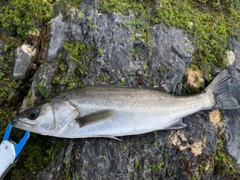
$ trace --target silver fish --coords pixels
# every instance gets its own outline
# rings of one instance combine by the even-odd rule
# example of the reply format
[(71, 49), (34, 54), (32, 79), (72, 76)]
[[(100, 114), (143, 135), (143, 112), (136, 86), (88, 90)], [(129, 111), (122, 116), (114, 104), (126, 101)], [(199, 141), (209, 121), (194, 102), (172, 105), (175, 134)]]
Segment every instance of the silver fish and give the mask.
[(146, 133), (157, 130), (184, 128), (186, 125), (182, 122), (182, 118), (189, 115), (202, 110), (217, 109), (235, 109), (239, 107), (237, 100), (233, 98), (229, 92), (229, 86), (231, 78), (227, 70), (225, 70), (218, 75), (203, 93), (194, 96), (186, 97), (177, 97), (162, 93), (156, 90), (133, 88), (93, 87), (86, 87), (67, 91), (54, 97), (49, 101), (26, 110), (18, 115), (12, 123), (14, 127), (44, 135), (66, 138), (79, 138), (98, 137), (115, 138), (119, 136), (134, 135)]

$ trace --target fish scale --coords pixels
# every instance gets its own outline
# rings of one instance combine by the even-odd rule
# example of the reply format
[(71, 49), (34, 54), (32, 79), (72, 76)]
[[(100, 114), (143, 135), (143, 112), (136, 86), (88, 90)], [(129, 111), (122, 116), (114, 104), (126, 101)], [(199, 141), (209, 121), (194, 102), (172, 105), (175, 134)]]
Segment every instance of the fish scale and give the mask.
[(121, 136), (134, 135), (146, 133), (157, 130), (170, 129), (178, 129), (187, 126), (182, 122), (182, 118), (189, 115), (202, 110), (219, 109), (237, 109), (239, 106), (237, 100), (231, 96), (229, 89), (231, 78), (227, 70), (223, 70), (206, 89), (203, 93), (188, 97), (178, 97), (163, 93), (156, 90), (124, 87), (84, 87), (67, 91), (55, 96), (47, 102), (35, 106), (23, 112), (16, 116), (12, 126), (40, 134), (65, 138), (77, 138), (100, 137), (115, 138)]

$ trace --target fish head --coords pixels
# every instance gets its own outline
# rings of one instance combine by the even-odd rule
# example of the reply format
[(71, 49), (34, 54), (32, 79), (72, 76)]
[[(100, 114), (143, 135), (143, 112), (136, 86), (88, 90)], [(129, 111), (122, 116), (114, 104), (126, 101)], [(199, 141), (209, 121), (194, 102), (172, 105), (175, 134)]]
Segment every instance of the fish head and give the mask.
[(28, 109), (24, 111), (17, 115), (12, 123), (13, 126), (20, 129), (29, 131), (44, 135), (50, 135), (50, 132), (54, 130), (56, 125), (55, 120), (52, 103), (51, 102), (47, 102), (42, 104), (41, 104)]

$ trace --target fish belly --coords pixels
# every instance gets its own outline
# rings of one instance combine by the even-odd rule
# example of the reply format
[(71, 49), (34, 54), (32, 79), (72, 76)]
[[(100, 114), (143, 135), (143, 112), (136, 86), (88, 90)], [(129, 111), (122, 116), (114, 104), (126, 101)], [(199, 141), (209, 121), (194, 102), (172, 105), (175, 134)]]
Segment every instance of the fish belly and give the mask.
[(71, 104), (73, 104), (78, 109), (80, 116), (85, 116), (89, 114), (103, 111), (108, 110), (112, 110), (114, 115), (107, 117), (102, 121), (91, 124), (86, 126), (80, 127), (78, 123), (73, 120), (66, 131), (62, 133), (63, 138), (67, 136), (71, 138), (100, 137), (104, 137), (123, 136), (130, 135), (141, 134), (153, 131), (158, 130), (168, 129), (181, 118), (200, 110), (206, 109), (212, 106), (206, 93), (201, 95), (185, 98), (172, 98), (174, 97), (165, 98), (143, 99), (145, 98), (138, 99), (125, 97), (119, 98), (110, 98), (106, 96), (103, 99), (100, 95), (98, 98), (94, 98), (94, 96), (71, 100)]

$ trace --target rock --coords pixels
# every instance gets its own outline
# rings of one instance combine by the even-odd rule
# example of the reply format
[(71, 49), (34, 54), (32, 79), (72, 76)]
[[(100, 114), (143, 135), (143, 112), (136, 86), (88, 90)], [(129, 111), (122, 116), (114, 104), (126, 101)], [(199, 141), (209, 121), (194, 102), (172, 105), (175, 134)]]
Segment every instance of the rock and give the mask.
[(34, 79), (29, 90), (28, 96), (24, 98), (21, 106), (19, 110), (19, 112), (21, 112), (34, 105), (40, 100), (44, 98), (48, 98), (51, 93), (52, 89), (52, 79), (57, 70), (58, 66), (54, 63), (50, 63), (48, 64), (43, 64), (39, 67), (34, 76)]
[(162, 7), (163, 6), (161, 2), (158, 0), (154, 0), (153, 3), (155, 7), (155, 8)]
[[(226, 111), (224, 111), (224, 120), (225, 118), (224, 128), (226, 132), (227, 136), (227, 138), (225, 142), (225, 147), (228, 153), (232, 156), (236, 163), (235, 167), (239, 174), (240, 172), (240, 155), (239, 153), (240, 135), (239, 129), (240, 125), (240, 115), (239, 108), (238, 110)], [(234, 38), (233, 38), (230, 43), (231, 50), (234, 52), (235, 56), (235, 62), (231, 68), (233, 79), (232, 78), (231, 92), (234, 97), (240, 102), (240, 92), (239, 94), (240, 88), (240, 72), (239, 74), (240, 66), (240, 42), (239, 42)]]
[(47, 57), (47, 61), (52, 62), (50, 61), (54, 61), (57, 56), (58, 51), (61, 46), (62, 46), (62, 42), (64, 38), (64, 29), (65, 25), (63, 21), (62, 23), (62, 15), (59, 11), (59, 15), (53, 19), (51, 21), (51, 33), (50, 35), (51, 37), (48, 50)]
[(222, 70), (223, 69), (213, 64), (211, 67), (211, 73), (213, 76), (217, 76)]
[(35, 75), (34, 80), (30, 89), (35, 89), (31, 92), (36, 92), (33, 94), (37, 97), (49, 97), (50, 93), (51, 95), (52, 87), (52, 79), (57, 70), (58, 67), (57, 66), (55, 63), (51, 63), (47, 64), (42, 64), (38, 69)]
[[(130, 12), (129, 16), (124, 16), (118, 13), (106, 14), (98, 12), (97, 5), (99, 1), (82, 0), (81, 9), (71, 9), (63, 20), (60, 14), (52, 20), (51, 34), (47, 57), (47, 63), (41, 65), (34, 77), (30, 91), (39, 100), (43, 96), (51, 94), (53, 76), (57, 73), (60, 52), (64, 58), (60, 58), (62, 64), (66, 65), (67, 69), (61, 72), (64, 77), (69, 77), (77, 68), (71, 58), (72, 53), (63, 48), (63, 42), (71, 43), (80, 42), (88, 47), (94, 44), (93, 49), (97, 48), (100, 53), (88, 52), (86, 57), (77, 57), (84, 66), (84, 75), (80, 75), (83, 85), (111, 84), (116, 85), (123, 84), (127, 86), (165, 86), (171, 92), (180, 92), (182, 78), (188, 65), (192, 60), (192, 54), (194, 47), (185, 33), (181, 30), (161, 24), (148, 27), (149, 31), (149, 38), (145, 39), (139, 27), (143, 26), (144, 22), (133, 23), (135, 19), (134, 15)], [(67, 140), (60, 151), (56, 156), (55, 160), (39, 172), (30, 172), (28, 176), (40, 179), (163, 179), (210, 179), (213, 172), (213, 164), (217, 143), (217, 134), (216, 129), (210, 120), (207, 112), (200, 112), (182, 119), (187, 127), (180, 130), (172, 130), (158, 131), (142, 135), (121, 137), (122, 141), (100, 138)]]
[(194, 88), (199, 88), (203, 83), (204, 85), (204, 80), (202, 76), (202, 73), (198, 70), (194, 70), (191, 68), (187, 68), (187, 83), (191, 86), (196, 87)]
[(232, 65), (235, 61), (235, 55), (233, 51), (227, 51), (226, 54), (227, 58), (226, 56), (227, 64), (228, 66)]
[(20, 47), (17, 48), (15, 52), (15, 61), (13, 73), (13, 78), (16, 79), (22, 79), (24, 78), (26, 73), (32, 62), (32, 58), (36, 55), (36, 50), (34, 48), (27, 44), (25, 44)]
[[(61, 174), (61, 170), (65, 169), (65, 173), (70, 170), (69, 169), (70, 164), (69, 162), (68, 166), (63, 166), (65, 165), (67, 161), (65, 160), (69, 159), (70, 161), (71, 156), (70, 152), (71, 152), (74, 145), (74, 141), (72, 140), (68, 141), (67, 140), (64, 144), (64, 148), (61, 149), (61, 150), (56, 156), (54, 163), (50, 163), (42, 172), (37, 175), (37, 179), (42, 179), (55, 180), (57, 176), (58, 177), (57, 179), (61, 178), (63, 175)], [(55, 173), (57, 174), (52, 174)]]
[(239, 70), (240, 70), (240, 47), (239, 49), (240, 45), (240, 43), (235, 37), (231, 39), (230, 45), (231, 49), (235, 55), (235, 68)]
[(211, 122), (212, 122), (215, 127), (217, 127), (221, 120), (221, 114), (220, 110), (214, 110), (209, 113), (209, 118)]
[(157, 83), (168, 87), (168, 92), (175, 92), (177, 85), (181, 80), (186, 70), (186, 66), (192, 61), (192, 54), (189, 52), (194, 52), (194, 48), (192, 44), (187, 37), (188, 36), (182, 32), (184, 31), (179, 30), (174, 27), (168, 29), (165, 25), (161, 24), (162, 25), (156, 25), (152, 27), (152, 38), (151, 50), (149, 51), (153, 53), (149, 63), (150, 65), (150, 74), (153, 80), (159, 81)]
[(225, 123), (224, 124), (225, 127), (224, 128), (227, 134), (228, 139), (226, 140), (225, 145), (227, 151), (234, 159), (236, 163), (237, 171), (240, 172), (240, 162), (239, 147), (240, 141), (239, 136), (240, 138), (239, 128), (238, 128), (240, 125), (240, 115), (239, 110), (235, 110), (231, 111), (228, 111), (224, 112)]
[[(186, 66), (192, 61), (192, 52), (194, 52), (194, 47), (182, 30), (177, 29), (173, 27), (169, 28), (163, 24), (158, 25), (151, 27), (148, 33), (151, 33), (151, 37), (145, 41), (141, 37), (145, 35), (136, 28), (134, 23), (135, 19), (134, 15), (124, 16), (118, 13), (114, 13), (111, 15), (99, 13), (96, 8), (88, 8), (97, 6), (95, 1), (89, 2), (82, 1), (81, 10), (76, 9), (72, 9), (68, 12), (68, 16), (66, 20), (62, 22), (61, 14), (52, 20), (52, 26), (50, 43), (48, 49), (47, 61), (53, 61), (62, 49), (62, 42), (80, 41), (90, 46), (93, 42), (98, 50), (102, 50), (102, 54), (96, 57), (96, 62), (87, 73), (92, 75), (92, 76), (83, 80), (83, 85), (98, 84), (99, 74), (104, 74), (110, 77), (111, 82), (101, 82), (101, 84), (120, 84), (123, 78), (126, 86), (138, 85), (134, 78), (137, 71), (143, 71), (145, 78), (147, 75), (150, 79), (144, 78), (144, 85), (151, 81), (156, 83), (151, 85), (158, 85), (167, 84), (171, 92), (175, 91), (177, 86), (184, 74)], [(139, 22), (138, 26), (143, 26), (143, 22)], [(147, 43), (151, 43), (149, 48)]]
[[(73, 71), (75, 67), (71, 62), (70, 53), (63, 50), (62, 46), (64, 41), (71, 42), (80, 41), (88, 46), (94, 43), (97, 48), (101, 50), (101, 54), (91, 56), (97, 60), (93, 61), (83, 59), (82, 61), (86, 69), (87, 75), (82, 78), (84, 85), (101, 84), (103, 80), (98, 78), (102, 74), (109, 77), (110, 81), (103, 82), (106, 84), (113, 84), (118, 85), (123, 79), (127, 86), (138, 85), (146, 86), (161, 85), (168, 86), (169, 91), (174, 92), (181, 86), (180, 82), (185, 72), (188, 65), (192, 60), (192, 54), (194, 47), (182, 30), (177, 29), (173, 27), (169, 28), (163, 24), (161, 24), (150, 27), (150, 31), (151, 35), (148, 41), (141, 39), (141, 32), (130, 23), (134, 21), (134, 15), (124, 16), (118, 13), (108, 14), (100, 14), (96, 8), (96, 1), (82, 1), (81, 10), (75, 9), (71, 9), (64, 22), (59, 16), (52, 20), (52, 26), (50, 43), (48, 49), (48, 63), (41, 66), (36, 75), (32, 87), (36, 87), (44, 79), (44, 87), (46, 82), (50, 82), (55, 68), (53, 61), (57, 61), (57, 57), (60, 52), (67, 58), (62, 59), (69, 69), (61, 73), (67, 76)], [(142, 135), (135, 136), (121, 137), (122, 141), (100, 138), (67, 141), (60, 152), (56, 156), (56, 160), (52, 162), (44, 169), (35, 175), (39, 179), (94, 179), (177, 179), (187, 179), (191, 177), (193, 172), (199, 172), (200, 166), (204, 168), (197, 176), (207, 180), (211, 177), (213, 169), (211, 166), (216, 149), (217, 136), (216, 129), (208, 119), (207, 113), (198, 113), (185, 118), (184, 121), (187, 125), (185, 129), (170, 131), (159, 131)], [(137, 26), (143, 26), (140, 22)], [(68, 159), (68, 163), (64, 160)]]

